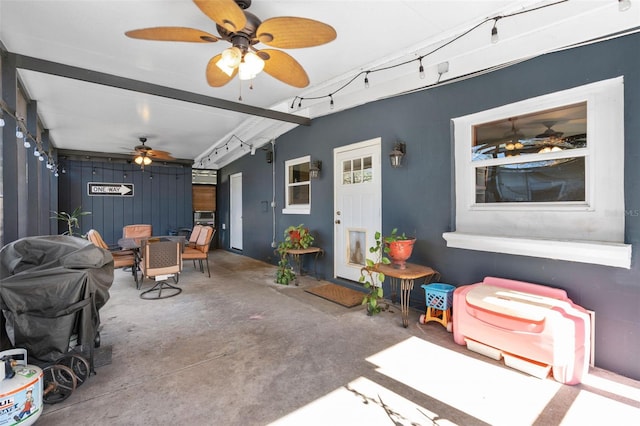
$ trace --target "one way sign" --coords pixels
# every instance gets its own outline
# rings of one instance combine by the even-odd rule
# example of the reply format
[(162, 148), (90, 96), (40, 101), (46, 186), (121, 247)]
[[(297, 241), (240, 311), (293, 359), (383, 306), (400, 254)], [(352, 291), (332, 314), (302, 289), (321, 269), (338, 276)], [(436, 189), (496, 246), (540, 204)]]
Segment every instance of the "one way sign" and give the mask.
[(134, 194), (134, 185), (127, 183), (106, 183), (88, 182), (88, 196), (121, 196), (132, 197)]

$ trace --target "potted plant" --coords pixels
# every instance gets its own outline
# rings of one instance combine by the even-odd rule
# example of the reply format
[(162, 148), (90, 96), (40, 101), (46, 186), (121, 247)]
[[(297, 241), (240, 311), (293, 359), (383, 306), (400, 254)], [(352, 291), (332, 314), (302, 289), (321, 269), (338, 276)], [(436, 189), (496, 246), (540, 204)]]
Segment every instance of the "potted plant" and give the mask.
[(416, 239), (415, 237), (407, 237), (404, 233), (398, 234), (397, 228), (394, 228), (389, 236), (384, 237), (384, 242), (388, 250), (387, 252), (392, 262), (397, 269), (406, 269), (406, 261), (410, 258)]
[(74, 228), (79, 228), (79, 219), (81, 216), (90, 215), (91, 212), (83, 212), (81, 206), (78, 206), (72, 213), (52, 211), (52, 213), (55, 215), (50, 217), (51, 219), (55, 219), (66, 222), (67, 227), (67, 231), (62, 234), (72, 236), (74, 235)]
[(295, 249), (307, 248), (313, 244), (314, 238), (309, 231), (303, 224), (295, 226), (289, 226), (284, 232), (284, 241), (280, 242), (277, 248), (277, 252), (280, 257), (276, 274), (276, 283), (287, 285), (293, 280), (294, 280), (296, 275), (294, 269), (289, 263), (288, 250)]
[(375, 240), (375, 245), (369, 248), (369, 253), (373, 254), (373, 258), (369, 257), (366, 258), (366, 266), (361, 269), (361, 275), (359, 280), (369, 291), (364, 297), (362, 301), (362, 305), (367, 305), (367, 315), (374, 315), (380, 312), (381, 310), (378, 300), (383, 298), (383, 291), (382, 284), (385, 278), (384, 273), (375, 271), (376, 265), (383, 264), (390, 264), (389, 258), (385, 256), (389, 249), (384, 243), (380, 232), (376, 232), (374, 236)]
[(285, 242), (291, 242), (291, 248), (298, 249), (303, 248), (307, 248), (313, 244), (314, 238), (310, 233), (308, 228), (305, 228), (303, 224), (300, 224), (296, 226), (289, 226), (285, 231)]

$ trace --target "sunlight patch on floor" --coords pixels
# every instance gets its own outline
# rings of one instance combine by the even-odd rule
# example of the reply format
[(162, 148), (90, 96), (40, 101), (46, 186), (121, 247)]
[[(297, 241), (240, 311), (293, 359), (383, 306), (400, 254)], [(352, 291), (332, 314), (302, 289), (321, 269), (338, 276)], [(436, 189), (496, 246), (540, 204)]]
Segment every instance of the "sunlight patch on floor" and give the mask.
[(605, 392), (617, 395), (640, 403), (640, 389), (600, 377), (593, 374), (588, 374), (586, 378), (584, 378), (582, 382), (583, 384)]
[(458, 353), (415, 337), (412, 337), (366, 359), (379, 367), (377, 371), (463, 412), (493, 425), (513, 425), (515, 419), (521, 424), (533, 424), (562, 385), (552, 380), (542, 380)]
[(566, 414), (563, 419), (561, 425), (565, 426), (582, 425), (637, 425), (640, 421), (640, 408), (631, 406), (622, 402), (615, 401), (605, 396), (599, 395), (585, 390), (581, 390), (578, 396), (568, 409)]
[[(609, 424), (625, 425), (630, 424), (637, 424), (640, 417), (640, 389), (635, 387), (620, 383), (589, 373), (583, 380), (582, 384), (594, 390), (582, 389), (579, 394), (563, 418), (562, 425)], [(609, 395), (619, 398), (627, 402), (616, 401), (610, 398)]]
[(419, 406), (397, 394), (366, 378), (361, 377), (338, 389), (337, 389), (278, 420), (270, 425), (284, 426), (289, 425), (295, 426), (304, 425), (347, 425), (366, 424), (371, 426), (396, 424), (401, 425), (452, 425), (446, 420), (437, 421), (437, 415), (423, 407)]

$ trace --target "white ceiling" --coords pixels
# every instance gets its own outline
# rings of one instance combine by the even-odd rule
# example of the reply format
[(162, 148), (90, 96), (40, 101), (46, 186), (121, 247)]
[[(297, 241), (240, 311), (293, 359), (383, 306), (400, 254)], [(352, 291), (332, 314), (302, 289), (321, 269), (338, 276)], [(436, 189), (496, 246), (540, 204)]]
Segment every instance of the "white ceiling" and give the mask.
[[(277, 16), (296, 16), (316, 19), (335, 27), (337, 39), (323, 46), (287, 50), (306, 70), (312, 83), (302, 90), (286, 85), (262, 72), (254, 81), (252, 91), (244, 81), (241, 88), (237, 78), (222, 88), (209, 87), (204, 76), (209, 59), (230, 45), (223, 40), (212, 44), (146, 41), (128, 38), (124, 34), (127, 30), (158, 26), (186, 26), (216, 34), (216, 25), (189, 0), (0, 0), (0, 43), (11, 53), (140, 81), (240, 104), (314, 118), (399, 93), (426, 88), (438, 80), (437, 64), (448, 61), (450, 69), (441, 76), (440, 83), (464, 75), (640, 26), (640, 1), (634, 1), (630, 10), (619, 12), (617, 0), (573, 0), (498, 20), (499, 43), (489, 43), (494, 18), (557, 2), (549, 1), (468, 0), (339, 0), (254, 0), (249, 10), (263, 20)], [(296, 124), (22, 69), (18, 73), (30, 99), (37, 101), (38, 113), (55, 146), (61, 149), (121, 153), (138, 144), (138, 138), (144, 136), (152, 148), (171, 152), (177, 158), (195, 160), (195, 167), (218, 168), (249, 152), (247, 145), (259, 147), (296, 126)], [(362, 75), (340, 91), (335, 91), (361, 72), (410, 61), (424, 55), (425, 79), (418, 78), (418, 61), (369, 74), (370, 88), (365, 90)], [(300, 109), (296, 97), (323, 97), (316, 100), (304, 100)], [(329, 93), (334, 93), (335, 109), (329, 109)], [(214, 147), (224, 148), (213, 154)], [(243, 151), (239, 139), (246, 143)]]

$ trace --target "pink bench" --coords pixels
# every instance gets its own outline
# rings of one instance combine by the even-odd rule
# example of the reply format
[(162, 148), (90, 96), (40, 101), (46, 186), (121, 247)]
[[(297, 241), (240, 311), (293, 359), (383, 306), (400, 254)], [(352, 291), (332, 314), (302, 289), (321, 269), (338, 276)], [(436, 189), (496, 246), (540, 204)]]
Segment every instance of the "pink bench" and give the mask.
[(453, 325), (455, 342), (496, 359), (504, 358), (506, 364), (542, 378), (552, 369), (554, 379), (561, 383), (577, 384), (588, 371), (590, 347), (590, 317), (586, 310), (572, 302), (563, 290), (535, 284), (492, 277), (486, 277), (483, 282), (459, 287), (455, 290), (453, 298)]

